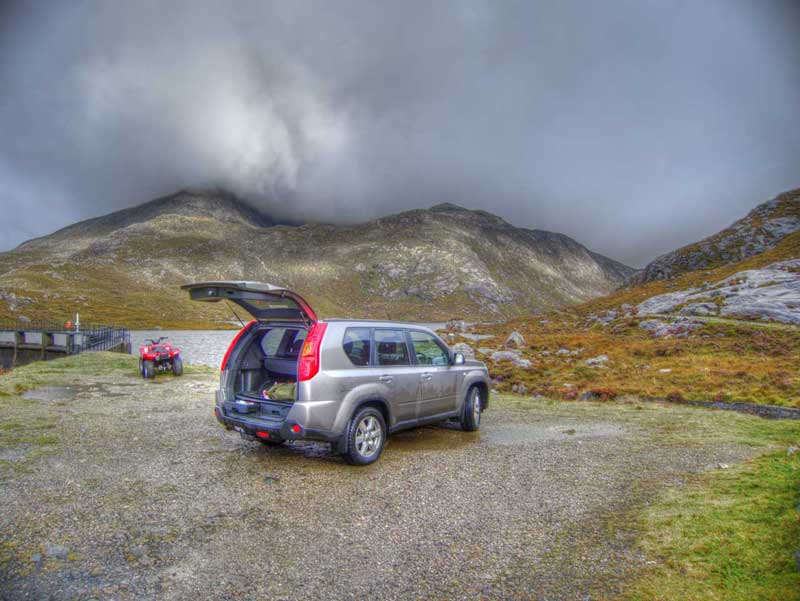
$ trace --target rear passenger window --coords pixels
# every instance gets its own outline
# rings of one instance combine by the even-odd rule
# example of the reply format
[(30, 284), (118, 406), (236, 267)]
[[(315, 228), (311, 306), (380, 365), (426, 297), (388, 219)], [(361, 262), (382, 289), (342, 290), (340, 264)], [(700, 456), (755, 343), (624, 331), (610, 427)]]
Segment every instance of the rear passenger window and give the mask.
[(365, 366), (369, 365), (370, 359), (370, 328), (347, 328), (344, 335), (343, 342), (343, 349), (353, 364), (359, 366)]
[(262, 338), (261, 345), (262, 349), (266, 356), (276, 356), (286, 330), (285, 328), (274, 328), (267, 331)]
[(405, 333), (403, 330), (375, 329), (374, 336), (377, 354), (377, 364), (383, 366), (410, 365), (409, 354), (406, 342)]
[(262, 349), (267, 357), (292, 358), (298, 357), (307, 333), (305, 329), (300, 329), (277, 327), (269, 330), (265, 333), (262, 339), (261, 344)]

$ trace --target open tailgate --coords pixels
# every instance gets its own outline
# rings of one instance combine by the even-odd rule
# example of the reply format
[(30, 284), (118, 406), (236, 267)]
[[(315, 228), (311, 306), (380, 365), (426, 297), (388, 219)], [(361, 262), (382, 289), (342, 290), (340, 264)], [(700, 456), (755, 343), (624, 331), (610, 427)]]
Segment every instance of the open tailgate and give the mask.
[(265, 283), (246, 281), (213, 281), (187, 284), (180, 288), (188, 291), (192, 300), (207, 302), (218, 302), (224, 300), (229, 300), (239, 305), (247, 311), (256, 319), (260, 321), (300, 321), (305, 323), (317, 321), (317, 315), (308, 304), (300, 295), (285, 288)]

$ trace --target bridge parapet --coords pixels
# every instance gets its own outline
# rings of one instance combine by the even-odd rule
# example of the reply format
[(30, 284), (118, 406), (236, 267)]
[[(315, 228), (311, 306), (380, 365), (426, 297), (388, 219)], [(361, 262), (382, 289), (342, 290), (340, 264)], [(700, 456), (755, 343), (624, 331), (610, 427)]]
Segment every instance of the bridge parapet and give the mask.
[(82, 325), (80, 330), (66, 328), (54, 322), (34, 321), (0, 321), (0, 365), (4, 369), (8, 369), (38, 360), (46, 360), (84, 352), (105, 351), (131, 353), (130, 331), (126, 328), (96, 324)]

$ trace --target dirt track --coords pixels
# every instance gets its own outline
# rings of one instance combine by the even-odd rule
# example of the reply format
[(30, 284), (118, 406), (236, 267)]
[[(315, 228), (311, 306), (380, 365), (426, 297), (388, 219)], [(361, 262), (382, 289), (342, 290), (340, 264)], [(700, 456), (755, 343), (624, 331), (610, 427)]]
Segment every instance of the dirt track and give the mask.
[(30, 395), (30, 403), (52, 404), (60, 416), (54, 431), (60, 441), (53, 452), (31, 463), (30, 473), (20, 470), (2, 482), (0, 593), (6, 599), (80, 598), (160, 599), (235, 598), (317, 599), (508, 598), (583, 599), (609, 597), (645, 560), (636, 553), (629, 515), (665, 486), (679, 485), (686, 474), (742, 459), (754, 451), (718, 437), (706, 444), (706, 430), (718, 420), (756, 418), (682, 407), (555, 403), (494, 397), (479, 434), (434, 426), (393, 436), (380, 462), (367, 468), (348, 467), (321, 445), (294, 445), (270, 450), (219, 428), (210, 409), (216, 373), (205, 372), (144, 383), (136, 375), (64, 376), (65, 389)]

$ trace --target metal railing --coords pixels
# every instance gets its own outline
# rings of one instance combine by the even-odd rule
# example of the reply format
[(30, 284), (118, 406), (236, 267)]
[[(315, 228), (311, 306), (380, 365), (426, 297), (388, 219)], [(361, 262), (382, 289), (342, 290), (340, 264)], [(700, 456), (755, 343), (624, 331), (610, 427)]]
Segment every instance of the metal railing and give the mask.
[(105, 351), (116, 347), (124, 343), (130, 343), (130, 331), (126, 328), (121, 328), (110, 326), (93, 326), (88, 329), (81, 325), (80, 333), (83, 334), (84, 344), (81, 350), (86, 351)]
[(70, 354), (86, 351), (103, 351), (113, 349), (125, 343), (130, 344), (130, 332), (127, 328), (105, 325), (88, 323), (82, 323), (79, 328), (72, 327), (68, 329), (65, 324), (50, 320), (0, 320), (0, 331), (57, 334), (66, 334)]

